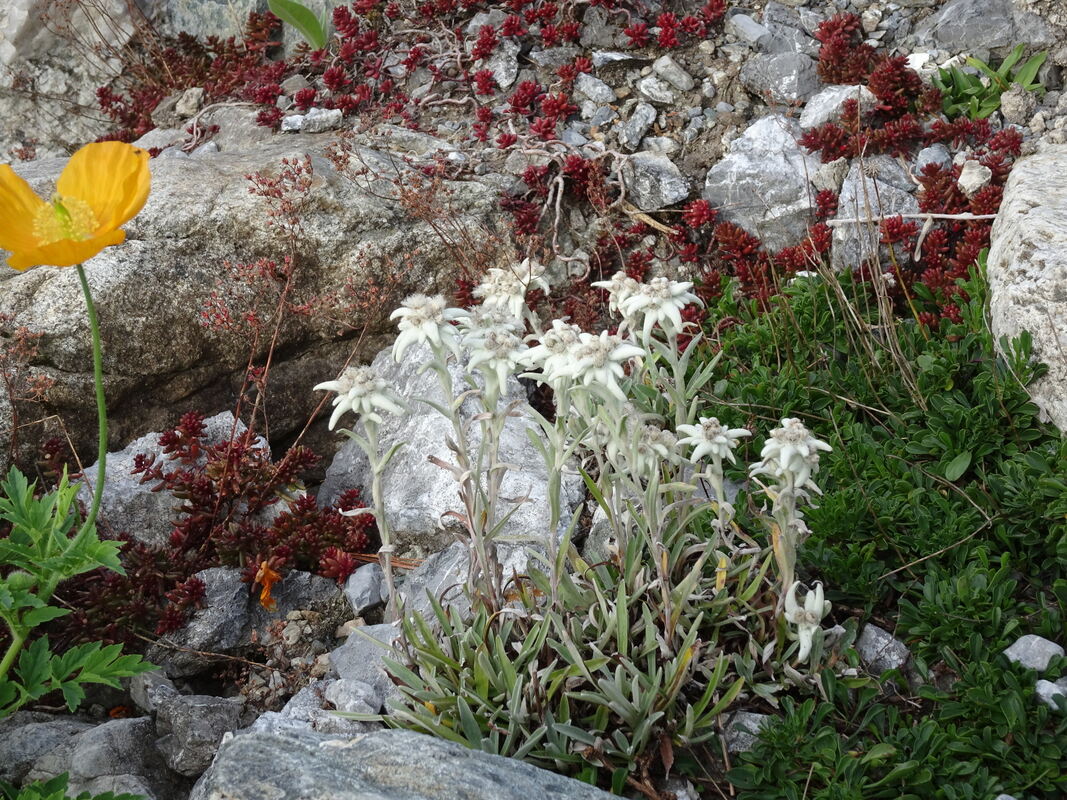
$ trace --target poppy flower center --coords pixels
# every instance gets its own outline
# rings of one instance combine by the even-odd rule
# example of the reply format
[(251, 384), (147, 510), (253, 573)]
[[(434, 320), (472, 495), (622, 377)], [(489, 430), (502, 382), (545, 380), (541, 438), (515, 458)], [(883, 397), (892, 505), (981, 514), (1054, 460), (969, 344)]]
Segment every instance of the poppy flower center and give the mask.
[(33, 233), (42, 247), (63, 240), (81, 241), (91, 238), (97, 226), (96, 216), (87, 202), (76, 198), (62, 197), (58, 194), (53, 196), (51, 202), (41, 207), (33, 221)]

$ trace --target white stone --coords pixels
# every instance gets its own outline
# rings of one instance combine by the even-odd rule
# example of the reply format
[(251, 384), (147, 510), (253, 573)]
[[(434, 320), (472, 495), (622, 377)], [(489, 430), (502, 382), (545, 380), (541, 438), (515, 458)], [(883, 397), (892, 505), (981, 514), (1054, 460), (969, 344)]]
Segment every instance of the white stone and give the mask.
[(1067, 700), (1067, 676), (1055, 682), (1039, 679), (1035, 685), (1035, 692), (1040, 700), (1041, 700), (1054, 710), (1058, 709), (1057, 698), (1062, 698), (1061, 702)]
[(875, 625), (868, 623), (863, 629), (856, 643), (856, 648), (861, 660), (871, 674), (878, 675), (888, 670), (903, 668), (909, 659), (910, 654), (905, 644), (885, 630)]
[(669, 55), (663, 55), (654, 62), (652, 66), (654, 72), (677, 89), (683, 91), (689, 91), (695, 87), (695, 79)]
[(669, 85), (664, 81), (652, 75), (648, 75), (638, 81), (636, 85), (637, 90), (651, 102), (659, 104), (670, 104), (675, 102), (675, 94)]
[(616, 98), (614, 90), (606, 83), (602, 80), (585, 72), (579, 74), (575, 82), (575, 89), (591, 101), (602, 104), (614, 102)]
[(992, 178), (992, 173), (991, 169), (974, 160), (967, 160), (964, 164), (957, 182), (960, 189), (969, 197), (973, 196), (976, 192), (989, 184)]
[(1023, 636), (1002, 652), (1011, 662), (1019, 664), (1025, 668), (1043, 672), (1053, 657), (1062, 657), (1065, 652), (1063, 647), (1049, 640), (1034, 634), (1028, 634)]
[(877, 98), (865, 85), (853, 86), (830, 86), (814, 95), (808, 100), (799, 118), (800, 127), (806, 131), (838, 119), (847, 100), (852, 99), (858, 100), (861, 112), (870, 111), (877, 103)]

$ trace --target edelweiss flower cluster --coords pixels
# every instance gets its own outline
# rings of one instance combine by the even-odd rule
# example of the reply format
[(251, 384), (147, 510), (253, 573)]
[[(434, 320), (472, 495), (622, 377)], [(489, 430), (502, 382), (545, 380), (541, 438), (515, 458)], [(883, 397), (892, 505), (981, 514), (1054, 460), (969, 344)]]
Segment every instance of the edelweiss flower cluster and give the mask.
[(677, 432), (686, 436), (678, 441), (678, 445), (690, 445), (694, 447), (691, 458), (694, 463), (708, 457), (711, 458), (716, 471), (721, 471), (721, 464), (724, 459), (736, 464), (735, 456), (732, 451), (736, 448), (741, 438), (751, 436), (751, 432), (745, 429), (725, 429), (715, 417), (700, 417), (698, 425), (678, 425)]
[(788, 622), (797, 626), (797, 632), (790, 637), (797, 639), (800, 645), (796, 658), (801, 663), (805, 662), (810, 654), (814, 634), (819, 631), (821, 620), (831, 611), (831, 603), (824, 600), (823, 584), (816, 582), (814, 591), (809, 591), (802, 607), (797, 603), (796, 592), (801, 583), (797, 581), (790, 586), (785, 599), (785, 617)]
[(333, 430), (338, 420), (345, 412), (352, 411), (378, 424), (383, 420), (376, 410), (397, 414), (404, 413), (405, 409), (401, 400), (389, 390), (385, 381), (369, 366), (348, 367), (336, 380), (324, 382), (313, 387), (315, 391), (322, 390), (338, 393), (333, 402), (335, 408), (330, 418), (328, 428)]
[(640, 283), (620, 271), (607, 281), (599, 281), (591, 284), (609, 291), (609, 309), (621, 313), (624, 317), (626, 327), (635, 328), (638, 317), (642, 318), (642, 340), (647, 342), (655, 325), (659, 325), (670, 337), (682, 332), (684, 324), (680, 312), (685, 306), (694, 303), (701, 304), (700, 299), (690, 291), (694, 285), (690, 282), (679, 282), (660, 277), (654, 278), (647, 283)]
[(482, 305), (487, 308), (498, 308), (505, 309), (514, 317), (521, 319), (525, 305), (525, 294), (532, 286), (548, 291), (548, 286), (543, 277), (544, 267), (530, 259), (526, 259), (515, 267), (509, 268), (491, 268), (477, 287), (472, 292), (474, 296), (482, 298)]
[(458, 341), (456, 329), (449, 323), (464, 316), (466, 312), (459, 309), (448, 308), (444, 297), (440, 295), (430, 297), (423, 294), (415, 294), (406, 298), (400, 307), (390, 315), (390, 319), (399, 318), (398, 326), (400, 333), (394, 343), (393, 352), (395, 361), (400, 361), (409, 345), (428, 342), (435, 348), (445, 347), (454, 353), (458, 353)]
[(767, 474), (798, 490), (810, 488), (817, 493), (822, 493), (811, 478), (819, 469), (819, 451), (831, 452), (831, 447), (826, 443), (815, 438), (798, 418), (786, 418), (781, 420), (781, 427), (774, 429), (762, 448), (760, 462), (752, 467), (751, 474)]

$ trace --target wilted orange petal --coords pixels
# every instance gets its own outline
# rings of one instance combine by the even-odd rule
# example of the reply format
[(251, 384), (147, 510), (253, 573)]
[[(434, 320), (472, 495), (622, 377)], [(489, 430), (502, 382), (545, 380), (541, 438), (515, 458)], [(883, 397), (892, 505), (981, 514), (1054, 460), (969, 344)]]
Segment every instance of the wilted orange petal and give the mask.
[(38, 197), (24, 180), (16, 174), (9, 165), (0, 165), (0, 248), (11, 251), (22, 251), (36, 248), (37, 241), (33, 234), (33, 225), (35, 217), (45, 203)]
[(10, 267), (21, 271), (35, 266), (44, 265), (63, 267), (79, 264), (98, 254), (105, 247), (122, 243), (125, 239), (125, 232), (121, 230), (111, 230), (91, 239), (77, 241), (64, 239), (44, 246), (16, 252), (7, 260)]
[(91, 207), (96, 217), (98, 234), (118, 228), (139, 212), (145, 203), (149, 192), (150, 176), (148, 165), (149, 156), (147, 152), (122, 142), (103, 142), (85, 145), (73, 155), (57, 181), (56, 188), (60, 196), (81, 199)]
[(271, 595), (272, 586), (281, 580), (281, 576), (278, 572), (271, 568), (267, 561), (262, 561), (253, 582), (262, 584), (259, 601), (262, 607), (269, 611), (274, 611), (277, 606), (276, 602)]

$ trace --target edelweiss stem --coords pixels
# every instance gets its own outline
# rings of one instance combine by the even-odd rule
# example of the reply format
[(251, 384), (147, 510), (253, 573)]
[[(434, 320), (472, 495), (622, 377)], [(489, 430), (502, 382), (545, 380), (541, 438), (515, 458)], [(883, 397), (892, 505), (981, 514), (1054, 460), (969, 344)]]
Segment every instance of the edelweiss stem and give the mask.
[(76, 268), (84, 295), (91, 332), (94, 380), (98, 420), (98, 453), (97, 472), (91, 506), (88, 514), (78, 534), (79, 540), (94, 524), (100, 507), (105, 479), (108, 431), (106, 404), (103, 385), (102, 357), (99, 324), (89, 285), (82, 265), (78, 264)]

